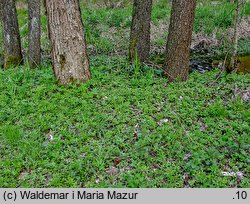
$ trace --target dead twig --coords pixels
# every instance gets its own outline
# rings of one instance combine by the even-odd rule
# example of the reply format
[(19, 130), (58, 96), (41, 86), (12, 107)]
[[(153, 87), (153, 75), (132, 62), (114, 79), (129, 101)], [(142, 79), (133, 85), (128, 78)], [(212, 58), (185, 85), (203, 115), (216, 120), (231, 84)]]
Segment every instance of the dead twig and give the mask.
[(227, 59), (228, 58), (229, 52), (227, 52), (226, 56), (225, 56), (223, 64), (219, 72), (216, 76), (215, 80), (211, 83), (208, 84), (208, 86), (211, 86), (215, 84), (220, 78), (223, 72), (224, 70), (225, 72)]

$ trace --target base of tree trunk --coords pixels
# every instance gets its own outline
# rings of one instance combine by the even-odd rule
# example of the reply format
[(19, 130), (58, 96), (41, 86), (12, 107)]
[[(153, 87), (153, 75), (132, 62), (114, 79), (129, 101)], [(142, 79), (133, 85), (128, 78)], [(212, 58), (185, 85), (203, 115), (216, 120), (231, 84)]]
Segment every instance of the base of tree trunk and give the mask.
[(46, 0), (46, 8), (48, 20), (49, 36), (51, 42), (52, 48), (53, 69), (55, 77), (59, 84), (82, 83), (87, 81), (91, 78), (89, 61), (86, 50), (86, 44), (84, 36), (84, 31), (83, 24), (81, 18), (79, 0), (69, 0), (65, 1), (57, 0)]
[(17, 66), (23, 63), (23, 58), (21, 48), (21, 42), (20, 38), (18, 22), (17, 18), (17, 14), (14, 0), (1, 0), (1, 4), (2, 8), (1, 10), (2, 16), (1, 16), (3, 23), (3, 27), (4, 47), (4, 68), (7, 68), (13, 66)]
[(196, 2), (196, 0), (172, 0), (172, 9), (170, 22), (168, 40), (166, 48), (166, 58), (164, 68), (165, 75), (171, 83), (172, 82), (178, 80), (184, 81), (188, 79), (189, 69), (190, 48), (191, 44), (193, 27), (194, 21)]
[(130, 36), (129, 57), (129, 61), (133, 62), (136, 60), (143, 62), (148, 60), (150, 51), (150, 26), (151, 20), (152, 4), (152, 0), (134, 0), (133, 12), (131, 30)]

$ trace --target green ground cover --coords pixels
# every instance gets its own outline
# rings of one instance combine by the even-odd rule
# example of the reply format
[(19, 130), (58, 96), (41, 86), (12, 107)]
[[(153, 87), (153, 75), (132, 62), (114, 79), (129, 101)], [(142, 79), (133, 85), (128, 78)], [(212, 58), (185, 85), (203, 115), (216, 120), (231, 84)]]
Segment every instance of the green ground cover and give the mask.
[[(79, 86), (63, 87), (57, 86), (53, 78), (52, 71), (46, 67), (38, 70), (29, 70), (26, 66), (0, 72), (0, 158), (0, 187), (182, 187), (186, 186), (195, 187), (249, 187), (249, 104), (241, 98), (243, 93), (250, 81), (249, 75), (238, 75), (234, 74), (225, 76), (214, 87), (206, 84), (215, 79), (216, 71), (204, 74), (192, 73), (188, 82), (168, 84), (164, 78), (152, 72), (152, 69), (145, 67), (143, 71), (137, 72), (133, 66), (128, 65), (126, 61), (115, 58), (98, 57), (91, 59), (93, 79), (86, 84)], [(243, 172), (243, 178), (221, 176), (223, 171)]]
[[(131, 15), (131, 6), (114, 10), (87, 4), (82, 4), (82, 12), (91, 63), (92, 79), (87, 83), (80, 86), (74, 85), (67, 87), (58, 86), (54, 80), (49, 55), (49, 45), (46, 33), (46, 18), (42, 15), (42, 31), (43, 66), (35, 70), (30, 70), (27, 65), (0, 71), (0, 187), (237, 187), (250, 187), (249, 150), (250, 114), (249, 103), (246, 99), (246, 93), (250, 83), (249, 74), (223, 74), (221, 79), (213, 85), (207, 85), (214, 80), (218, 69), (204, 74), (192, 73), (188, 81), (184, 82), (168, 84), (161, 71), (147, 66), (140, 67), (128, 64), (126, 59)], [(198, 4), (195, 24), (195, 33), (202, 32), (211, 36), (216, 29), (218, 37), (233, 25), (233, 16), (228, 14), (234, 8), (232, 4), (214, 5), (205, 1)], [(161, 27), (163, 22), (169, 19), (170, 5), (158, 0), (154, 7), (152, 17), (153, 25)], [(18, 8), (19, 23), (24, 51), (27, 47), (27, 10)], [(156, 33), (152, 47), (165, 47), (167, 33)], [(249, 39), (241, 39), (241, 53), (246, 54), (249, 50)], [(250, 4), (246, 3), (242, 16), (250, 15)], [(239, 174), (229, 177), (223, 176), (222, 172), (234, 172)]]

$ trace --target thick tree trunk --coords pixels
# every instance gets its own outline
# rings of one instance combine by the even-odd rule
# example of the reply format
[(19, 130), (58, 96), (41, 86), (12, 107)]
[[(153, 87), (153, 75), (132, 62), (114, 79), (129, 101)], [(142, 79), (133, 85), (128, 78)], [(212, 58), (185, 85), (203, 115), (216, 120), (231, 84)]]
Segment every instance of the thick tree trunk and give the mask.
[(53, 69), (56, 78), (59, 84), (67, 84), (76, 81), (81, 82), (85, 82), (90, 79), (90, 73), (89, 62), (88, 57), (86, 51), (86, 45), (84, 35), (83, 22), (82, 24), (80, 9), (79, 0), (46, 0), (46, 8), (48, 20), (49, 37), (51, 42), (52, 48)]
[(41, 45), (40, 40), (41, 34), (40, 15), (41, 1), (39, 0), (30, 0), (28, 1), (29, 19), (28, 25), (29, 29), (29, 39), (28, 58), (30, 68), (36, 68), (36, 67), (40, 66), (41, 58)]
[(19, 31), (18, 24), (16, 9), (14, 0), (0, 0), (1, 1), (2, 11), (3, 30), (4, 42), (4, 68), (7, 68), (12, 65), (18, 65), (22, 63), (23, 59), (22, 53), (21, 50), (21, 44)]
[(152, 4), (152, 0), (134, 0), (133, 14), (132, 21), (130, 38), (129, 57), (129, 61), (134, 61), (138, 56), (138, 60), (142, 62), (146, 61), (149, 57), (150, 49), (150, 24), (151, 20)]
[(189, 67), (190, 47), (192, 38), (192, 34), (194, 19), (195, 14), (196, 0), (172, 0), (172, 7), (171, 18), (170, 22), (168, 40), (166, 50), (166, 59), (164, 67), (165, 74), (170, 82), (174, 81), (178, 78), (182, 80), (187, 80), (189, 71)]

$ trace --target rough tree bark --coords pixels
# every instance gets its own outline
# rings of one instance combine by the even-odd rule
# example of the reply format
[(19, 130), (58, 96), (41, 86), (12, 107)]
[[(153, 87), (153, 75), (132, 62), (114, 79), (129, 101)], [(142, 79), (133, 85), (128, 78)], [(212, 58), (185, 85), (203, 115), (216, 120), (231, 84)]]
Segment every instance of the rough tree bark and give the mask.
[(18, 24), (16, 9), (15, 4), (15, 0), (0, 0), (1, 2), (2, 10), (1, 14), (3, 23), (3, 27), (4, 45), (4, 68), (7, 68), (12, 65), (18, 65), (22, 63), (23, 62), (23, 58), (21, 50), (21, 44), (19, 31)]
[(150, 51), (150, 24), (151, 20), (152, 4), (152, 0), (134, 0), (133, 12), (131, 29), (130, 38), (129, 55), (129, 59), (130, 61), (134, 61), (136, 57), (136, 55), (141, 62), (147, 61)]
[(41, 32), (40, 15), (41, 1), (39, 0), (29, 0), (28, 3), (29, 19), (28, 23), (29, 31), (29, 39), (28, 56), (28, 60), (30, 68), (35, 68), (39, 66), (40, 66), (41, 58), (41, 44), (40, 42)]
[(170, 22), (168, 39), (166, 49), (166, 57), (164, 67), (165, 74), (170, 82), (174, 81), (178, 78), (182, 80), (187, 80), (189, 71), (189, 66), (190, 48), (192, 37), (192, 33), (194, 21), (196, 2), (196, 0), (172, 0), (172, 9)]
[(86, 44), (84, 36), (84, 31), (83, 24), (81, 18), (79, 0), (46, 0), (45, 5), (47, 13), (48, 21), (49, 37), (51, 42), (52, 48), (52, 52), (53, 66), (54, 74), (59, 84), (68, 84), (74, 81), (79, 82), (85, 82), (90, 79), (90, 75), (89, 60), (86, 51)]

